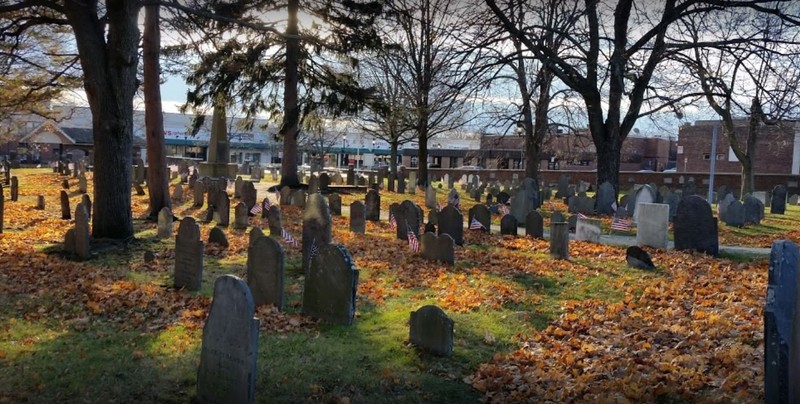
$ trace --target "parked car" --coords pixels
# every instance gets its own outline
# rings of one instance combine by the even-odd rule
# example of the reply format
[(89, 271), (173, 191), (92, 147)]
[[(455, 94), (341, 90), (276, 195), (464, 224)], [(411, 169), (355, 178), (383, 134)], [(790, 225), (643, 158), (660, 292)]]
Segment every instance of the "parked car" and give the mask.
[(461, 169), (466, 170), (482, 170), (483, 168), (483, 167), (475, 165), (472, 165), (468, 166), (462, 166)]

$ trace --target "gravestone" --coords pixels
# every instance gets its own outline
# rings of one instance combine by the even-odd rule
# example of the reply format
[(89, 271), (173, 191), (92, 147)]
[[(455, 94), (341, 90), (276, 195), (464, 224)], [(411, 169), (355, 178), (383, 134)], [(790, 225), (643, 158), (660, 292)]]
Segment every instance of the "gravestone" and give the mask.
[(78, 189), (80, 193), (87, 193), (88, 189), (88, 185), (86, 176), (82, 174), (78, 177)]
[[(491, 213), (485, 205), (479, 204), (475, 204), (468, 212), (468, 225), (471, 230), (480, 230), (491, 234)], [(473, 229), (473, 219), (483, 226), (479, 229)]]
[(276, 204), (272, 204), (268, 210), (267, 217), (268, 221), (268, 225), (271, 237), (282, 237), (282, 216), (280, 207)]
[(771, 200), (770, 213), (775, 214), (779, 214), (783, 215), (785, 213), (786, 205), (786, 198), (787, 194), (786, 187), (782, 185), (778, 185), (773, 188)]
[(436, 190), (431, 186), (433, 185), (429, 184), (428, 185), (425, 192), (425, 206), (429, 209), (435, 209), (437, 205), (436, 194)]
[(616, 210), (616, 199), (615, 190), (612, 184), (605, 180), (598, 188), (598, 191), (596, 195), (596, 210), (599, 215), (613, 215)]
[(500, 235), (510, 235), (517, 236), (517, 232), (518, 224), (517, 219), (511, 214), (506, 214), (501, 218), (500, 227)]
[(448, 234), (442, 234), (438, 236), (432, 232), (425, 232), (420, 238), (421, 256), (425, 259), (435, 261), (440, 261), (454, 266), (455, 258), (455, 243), (452, 237)]
[(350, 231), (356, 233), (365, 234), (366, 230), (366, 211), (365, 204), (362, 202), (357, 200), (352, 202), (350, 206)]
[(553, 211), (551, 214), (550, 221), (553, 222), (566, 222), (566, 219), (561, 211)]
[(717, 193), (717, 200), (723, 200), (726, 196), (730, 194), (731, 195), (736, 199), (735, 195), (733, 194), (733, 190), (729, 189), (727, 186), (723, 185), (718, 188)]
[(691, 196), (693, 196), (697, 194), (697, 188), (695, 183), (693, 179), (690, 179), (682, 184), (682, 197), (685, 198)]
[(439, 236), (446, 234), (450, 235), (456, 245), (463, 246), (464, 242), (463, 239), (463, 216), (461, 212), (453, 206), (448, 204), (448, 205), (444, 207), (438, 216), (438, 232)]
[(571, 232), (575, 232), (577, 228), (577, 223), (578, 215), (572, 215), (567, 218), (568, 227), (570, 231)]
[(249, 210), (247, 206), (244, 202), (239, 202), (234, 209), (234, 229), (246, 229), (248, 225)]
[(798, 295), (798, 261), (800, 254), (797, 245), (788, 240), (777, 240), (773, 242), (770, 254), (767, 291), (764, 312), (764, 367), (765, 403), (798, 403), (800, 391), (796, 386), (800, 377), (800, 369), (797, 362), (800, 358), (800, 341), (798, 337), (800, 333), (800, 321), (797, 314), (800, 310)]
[(200, 359), (197, 375), (197, 403), (236, 403), (249, 404), (255, 402), (259, 328), (259, 321), (255, 316), (255, 307), (253, 297), (250, 290), (243, 280), (232, 275), (221, 275), (215, 282), (213, 299), (203, 331)]
[(251, 230), (249, 234), (248, 247), (252, 246), (255, 241), (258, 237), (265, 236), (263, 232), (260, 227), (254, 226)]
[(398, 178), (397, 183), (397, 193), (404, 194), (406, 191), (406, 181), (405, 179), (401, 177), (402, 178)]
[(157, 235), (158, 238), (171, 238), (173, 234), (173, 215), (169, 207), (163, 207), (159, 212), (158, 216)]
[(410, 172), (408, 176), (408, 186), (409, 192), (413, 194), (415, 192), (417, 185), (417, 174), (414, 170), (414, 172)]
[(559, 178), (557, 186), (557, 189), (555, 197), (558, 198), (565, 198), (569, 196), (568, 181), (569, 183), (569, 176), (562, 174)]
[(196, 186), (198, 177), (196, 170), (193, 170), (192, 174), (188, 176), (188, 189), (192, 189)]
[(243, 184), (243, 180), (241, 176), (237, 176), (234, 182), (234, 198), (236, 199), (241, 198), (241, 193)]
[(365, 196), (365, 219), (376, 222), (380, 222), (380, 196), (377, 190), (369, 190)]
[(525, 226), (526, 236), (536, 238), (543, 239), (543, 218), (539, 212), (535, 210), (531, 210), (528, 214), (525, 221)]
[(70, 204), (69, 197), (66, 191), (61, 190), (60, 194), (61, 212), (62, 216), (60, 217), (65, 220), (70, 220), (71, 218)]
[(649, 270), (655, 270), (655, 266), (652, 261), (649, 254), (641, 248), (637, 246), (631, 246), (626, 249), (626, 261), (628, 265), (634, 268)]
[(224, 248), (229, 248), (229, 242), (227, 237), (222, 228), (218, 227), (214, 227), (209, 231), (208, 244), (216, 244)]
[(411, 312), (409, 326), (409, 342), (423, 351), (433, 353), (431, 354), (448, 357), (452, 356), (454, 343), (454, 323), (438, 306), (428, 305), (422, 307), (416, 311)]
[(788, 204), (793, 205), (798, 205), (800, 202), (800, 196), (796, 194), (792, 194), (788, 199)]
[(301, 189), (298, 189), (293, 191), (290, 198), (292, 207), (293, 206), (304, 208), (307, 202), (306, 200), (307, 196), (305, 191)]
[(723, 220), (728, 226), (737, 227), (741, 227), (745, 225), (746, 219), (746, 214), (744, 206), (740, 201), (734, 201), (728, 206), (726, 215)]
[(69, 181), (66, 179), (65, 178), (62, 182), (62, 188), (65, 190), (69, 190)]
[(669, 205), (669, 222), (673, 222), (674, 218), (677, 213), (677, 207), (682, 197), (675, 192), (671, 192), (668, 196), (665, 203)]
[(351, 186), (356, 185), (354, 166), (353, 165), (349, 165), (347, 169), (346, 176), (346, 184)]
[(673, 227), (674, 233), (674, 244), (676, 250), (693, 250), (715, 256), (719, 255), (718, 227), (717, 220), (713, 217), (710, 206), (706, 200), (696, 195), (692, 195), (683, 198), (678, 205)]
[(390, 173), (389, 173), (387, 177), (387, 190), (390, 192), (395, 192), (395, 188), (396, 178), (394, 174)]
[(601, 221), (598, 219), (594, 219), (577, 217), (575, 235), (575, 241), (586, 241), (594, 243), (600, 243), (601, 227)]
[(83, 194), (81, 197), (81, 202), (84, 206), (86, 210), (88, 215), (88, 219), (91, 220), (92, 218), (92, 203), (91, 199), (88, 194)]
[(528, 177), (523, 180), (521, 187), (517, 191), (511, 203), (510, 213), (514, 216), (518, 223), (522, 223), (525, 221), (526, 217), (529, 212), (538, 208), (540, 204), (538, 185), (532, 178)]
[(324, 246), (330, 244), (332, 240), (332, 222), (327, 203), (324, 197), (320, 193), (316, 193), (309, 196), (308, 201), (303, 212), (302, 245), (302, 264), (305, 274), (308, 275), (310, 267), (311, 248), (320, 249)]
[(230, 220), (230, 201), (228, 195), (224, 190), (218, 193), (217, 204), (216, 202), (214, 209), (214, 218), (218, 226), (228, 227)]
[(551, 222), (550, 227), (550, 255), (552, 258), (565, 260), (569, 258), (569, 224), (566, 222)]
[(134, 183), (142, 185), (146, 178), (146, 168), (143, 159), (136, 157), (138, 158), (134, 158)]
[(724, 222), (727, 222), (727, 215), (729, 206), (736, 200), (734, 196), (730, 193), (727, 193), (717, 204), (717, 215), (719, 219)]
[(343, 246), (328, 244), (320, 247), (310, 264), (305, 280), (303, 295), (303, 314), (331, 323), (345, 325), (351, 325), (354, 319), (358, 278), (359, 272), (355, 269), (351, 255)]
[(44, 195), (39, 195), (37, 196), (37, 200), (36, 209), (39, 210), (44, 210), (45, 208), (45, 199)]
[(193, 191), (194, 195), (194, 199), (193, 206), (196, 207), (202, 207), (203, 205), (204, 196), (206, 188), (204, 183), (201, 180), (195, 183)]
[(752, 196), (759, 200), (760, 202), (766, 206), (770, 206), (767, 203), (767, 192), (765, 191), (756, 191), (752, 193)]
[(183, 188), (181, 184), (176, 184), (176, 185), (173, 192), (172, 199), (176, 201), (183, 201)]
[(317, 175), (316, 174), (312, 174), (309, 179), (308, 184), (308, 190), (309, 194), (312, 194), (320, 191), (319, 186), (319, 179)]
[(332, 193), (327, 196), (330, 211), (331, 215), (336, 216), (342, 216), (342, 203), (340, 195), (337, 193)]
[[(285, 253), (279, 242), (273, 238), (262, 235), (253, 238), (248, 249), (247, 264), (247, 282), (252, 293), (255, 306), (270, 304), (282, 310), (284, 303), (284, 277)], [(250, 236), (255, 232), (256, 227)]]
[(451, 189), (448, 193), (447, 201), (447, 205), (450, 205), (458, 209), (460, 209), (460, 196), (456, 189)]
[(665, 250), (667, 249), (667, 237), (669, 222), (669, 205), (652, 203), (641, 203), (637, 209), (640, 209), (639, 221), (637, 227), (636, 244), (640, 246), (645, 245)]
[(638, 206), (640, 204), (647, 203), (654, 204), (656, 201), (656, 191), (649, 185), (645, 185), (640, 188), (637, 191), (634, 198), (634, 203), (632, 212), (633, 216), (633, 222), (637, 224), (639, 219)]
[(10, 184), (10, 200), (16, 202), (18, 199), (19, 188), (18, 179), (16, 176), (12, 176), (9, 180)]
[(246, 205), (248, 212), (255, 207), (258, 201), (257, 196), (257, 191), (253, 182), (249, 181), (245, 181), (242, 186), (241, 193), (241, 201)]
[(745, 222), (754, 224), (759, 225), (764, 216), (765, 207), (761, 201), (749, 194), (747, 194), (744, 200), (745, 218)]
[(331, 181), (330, 177), (328, 173), (323, 172), (319, 176), (318, 185), (319, 183), (318, 187), (320, 191), (325, 192), (329, 190), (329, 188)]
[(403, 240), (408, 240), (408, 231), (411, 231), (415, 236), (419, 237), (419, 228), (422, 221), (422, 213), (415, 203), (405, 199), (397, 208), (395, 211), (395, 218), (397, 223), (396, 232), (396, 238)]
[(73, 246), (74, 248), (73, 252), (76, 258), (80, 261), (84, 261), (89, 259), (91, 255), (91, 247), (89, 223), (89, 216), (84, 205), (80, 203), (76, 206), (75, 217), (75, 221)]
[(181, 220), (175, 242), (175, 254), (174, 283), (176, 288), (185, 288), (191, 291), (196, 291), (201, 290), (202, 278), (204, 246), (200, 238), (200, 228), (193, 217), (187, 216)]
[(279, 204), (282, 206), (286, 206), (290, 205), (290, 197), (292, 193), (292, 189), (288, 186), (285, 186), (280, 189), (280, 199)]
[(584, 191), (574, 197), (570, 198), (570, 203), (574, 205), (574, 212), (586, 215), (592, 215), (594, 212), (595, 200), (587, 196)]

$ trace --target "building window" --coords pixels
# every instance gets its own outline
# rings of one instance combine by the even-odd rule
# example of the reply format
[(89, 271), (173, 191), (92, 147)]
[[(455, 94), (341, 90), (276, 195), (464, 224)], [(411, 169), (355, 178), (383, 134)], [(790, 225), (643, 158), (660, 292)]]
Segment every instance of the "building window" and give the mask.
[(416, 156), (412, 156), (410, 160), (410, 167), (414, 168), (418, 166), (418, 157)]
[(710, 153), (707, 153), (703, 154), (703, 160), (709, 161), (710, 159)]

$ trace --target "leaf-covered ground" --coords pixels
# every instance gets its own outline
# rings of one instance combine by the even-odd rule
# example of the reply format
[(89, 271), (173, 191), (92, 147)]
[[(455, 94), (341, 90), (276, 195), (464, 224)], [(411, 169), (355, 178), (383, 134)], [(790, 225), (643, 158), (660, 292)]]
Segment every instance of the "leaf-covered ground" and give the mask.
[[(570, 244), (571, 261), (550, 260), (546, 241), (465, 231), (465, 247), (457, 249), (455, 267), (426, 261), (408, 251), (406, 241), (397, 240), (388, 223), (368, 223), (366, 236), (349, 233), (347, 218), (335, 217), (334, 242), (346, 245), (360, 271), (356, 325), (350, 328), (325, 325), (302, 315), (302, 275), (299, 248), (285, 244), (287, 268), (287, 308), (282, 312), (272, 307), (258, 308), (261, 330), (257, 401), (300, 402), (457, 402), (482, 400), (490, 402), (541, 401), (564, 402), (763, 402), (763, 355), (762, 314), (767, 268), (766, 258), (734, 261), (678, 252), (650, 250), (659, 270), (647, 273), (625, 267), (623, 248), (576, 242)], [(231, 247), (206, 246), (203, 291), (191, 294), (171, 287), (175, 240), (156, 240), (155, 224), (143, 220), (148, 197), (132, 196), (137, 239), (130, 244), (96, 243), (93, 259), (76, 264), (61, 253), (61, 241), (71, 221), (61, 220), (58, 199), (61, 177), (43, 170), (20, 170), (20, 201), (5, 203), (5, 230), (0, 240), (0, 402), (39, 401), (186, 401), (192, 399), (201, 332), (210, 303), (213, 279), (227, 272), (244, 277), (248, 232), (226, 229)], [(407, 313), (425, 304), (437, 304), (456, 320), (456, 344), (453, 358), (437, 358), (421, 354), (407, 344)], [(792, 206), (786, 217), (768, 215), (763, 227), (721, 230), (721, 242), (768, 247), (774, 235), (796, 235), (791, 219), (798, 213)], [(300, 209), (283, 206), (284, 225), (294, 236), (300, 236)], [(203, 210), (192, 208), (188, 199), (175, 205), (174, 214), (201, 217)], [(407, 197), (424, 206), (422, 194), (402, 196), (384, 193), (382, 208)], [(48, 205), (45, 211), (32, 209), (37, 195), (45, 195)], [(156, 261), (146, 264), (141, 257), (146, 249), (156, 253)], [(345, 206), (364, 195), (344, 195)], [(113, 384), (111, 389), (96, 388), (97, 381)], [(81, 197), (74, 191), (71, 195), (72, 209)], [(202, 224), (202, 235), (206, 238), (212, 224)]]

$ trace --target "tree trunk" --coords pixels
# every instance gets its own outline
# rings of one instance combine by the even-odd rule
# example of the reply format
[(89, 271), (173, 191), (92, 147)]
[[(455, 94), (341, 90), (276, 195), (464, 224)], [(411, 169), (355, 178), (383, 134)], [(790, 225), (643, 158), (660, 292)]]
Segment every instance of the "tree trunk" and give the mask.
[(595, 142), (597, 153), (597, 189), (599, 189), (599, 185), (607, 181), (614, 186), (615, 190), (619, 193), (619, 179), (621, 148), (622, 140), (611, 139), (607, 142)]
[(428, 143), (427, 118), (424, 123), (418, 125), (418, 131), (419, 135), (418, 144), (419, 145), (418, 152), (418, 167), (417, 184), (409, 184), (409, 186), (418, 186), (423, 189), (427, 187), (428, 183), (427, 149)]
[(535, 180), (538, 185), (538, 178), (541, 146), (546, 136), (549, 129), (549, 122), (548, 118), (551, 99), (550, 89), (554, 75), (544, 67), (539, 69), (538, 76), (539, 80), (538, 84), (539, 88), (538, 102), (536, 104), (534, 113), (535, 119), (532, 132), (529, 135), (526, 128), (526, 176)]
[(160, 86), (160, 31), (159, 24), (160, 18), (158, 5), (145, 6), (144, 30), (143, 35), (143, 90), (145, 102), (145, 120), (148, 168), (147, 169), (147, 182), (149, 198), (149, 218), (155, 219), (162, 208), (171, 206), (169, 191), (169, 178), (166, 173), (167, 168)]
[(69, 1), (64, 2), (64, 12), (74, 33), (84, 76), (84, 86), (91, 111), (94, 143), (94, 195), (92, 229), (94, 238), (128, 239), (133, 235), (131, 204), (133, 109), (133, 97), (137, 88), (138, 43), (139, 35), (137, 19), (140, 6), (137, 0), (107, 2), (103, 22), (99, 17), (92, 3)]
[(281, 129), (284, 146), (281, 167), (281, 186), (297, 187), (300, 183), (297, 171), (297, 165), (298, 146), (297, 141), (299, 121), (298, 92), (299, 75), (298, 68), (300, 53), (300, 46), (298, 34), (298, 22), (299, 0), (288, 0), (288, 19), (286, 33), (286, 56), (285, 67), (286, 73), (284, 91), (284, 121)]
[(398, 144), (398, 140), (394, 140), (390, 142), (390, 173), (392, 174), (392, 178), (397, 178), (397, 164)]

